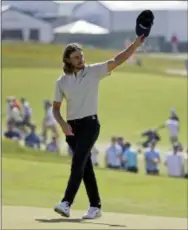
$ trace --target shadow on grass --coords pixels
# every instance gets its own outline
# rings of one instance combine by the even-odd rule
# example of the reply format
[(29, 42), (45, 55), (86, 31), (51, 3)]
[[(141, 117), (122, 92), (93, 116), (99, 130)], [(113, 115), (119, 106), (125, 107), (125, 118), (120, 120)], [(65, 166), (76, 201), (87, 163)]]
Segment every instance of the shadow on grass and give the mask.
[(107, 223), (103, 223), (92, 221), (88, 221), (87, 219), (87, 221), (80, 218), (71, 218), (67, 219), (61, 218), (57, 218), (59, 219), (34, 219), (38, 222), (45, 223), (75, 223), (90, 224), (98, 225), (102, 226), (115, 227), (120, 227), (125, 228), (126, 226), (127, 225), (111, 224)]

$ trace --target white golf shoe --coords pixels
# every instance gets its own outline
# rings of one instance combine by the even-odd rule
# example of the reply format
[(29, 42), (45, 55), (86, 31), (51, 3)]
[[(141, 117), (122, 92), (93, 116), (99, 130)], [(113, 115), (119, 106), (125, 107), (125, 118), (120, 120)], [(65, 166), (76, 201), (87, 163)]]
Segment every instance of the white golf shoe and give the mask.
[(101, 210), (99, 208), (95, 207), (90, 207), (88, 211), (86, 211), (88, 212), (84, 214), (82, 218), (85, 219), (95, 219), (101, 217)]
[(70, 208), (68, 204), (69, 203), (65, 201), (63, 202), (62, 202), (54, 207), (54, 211), (62, 216), (66, 217), (70, 217)]

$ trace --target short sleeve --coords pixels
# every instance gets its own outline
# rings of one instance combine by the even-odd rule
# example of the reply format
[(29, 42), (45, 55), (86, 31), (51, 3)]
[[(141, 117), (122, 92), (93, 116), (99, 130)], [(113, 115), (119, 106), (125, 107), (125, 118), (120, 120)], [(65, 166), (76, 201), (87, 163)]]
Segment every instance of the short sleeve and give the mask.
[(103, 62), (101, 63), (97, 63), (90, 65), (90, 66), (93, 76), (98, 77), (99, 79), (103, 79), (102, 78), (107, 76), (111, 74), (108, 72), (108, 62)]
[(54, 94), (53, 101), (58, 102), (62, 102), (64, 96), (62, 90), (60, 88), (60, 82), (58, 79), (55, 84)]

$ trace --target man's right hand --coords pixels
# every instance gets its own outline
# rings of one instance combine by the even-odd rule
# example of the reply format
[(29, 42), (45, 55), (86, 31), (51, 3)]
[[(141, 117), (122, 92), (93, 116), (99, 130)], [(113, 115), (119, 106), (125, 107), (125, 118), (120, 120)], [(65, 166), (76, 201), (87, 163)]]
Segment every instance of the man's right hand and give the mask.
[(72, 130), (72, 127), (66, 122), (64, 122), (61, 126), (61, 127), (63, 131), (66, 136), (74, 136), (74, 134)]
[(53, 104), (53, 113), (54, 117), (59, 125), (60, 125), (65, 135), (70, 136), (74, 136), (72, 129), (72, 128), (68, 123), (64, 121), (60, 113), (61, 102), (58, 102), (54, 101)]

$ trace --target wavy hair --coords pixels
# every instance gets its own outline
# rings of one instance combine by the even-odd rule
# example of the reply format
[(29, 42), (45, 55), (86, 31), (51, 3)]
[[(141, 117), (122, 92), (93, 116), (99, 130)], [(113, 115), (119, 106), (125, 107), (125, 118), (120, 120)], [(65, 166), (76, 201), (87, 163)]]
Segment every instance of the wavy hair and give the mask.
[(82, 51), (82, 49), (80, 45), (76, 43), (71, 43), (73, 44), (68, 44), (65, 48), (63, 55), (63, 69), (65, 74), (72, 74), (74, 70), (74, 66), (69, 62), (70, 56), (73, 52), (78, 51), (76, 50)]

